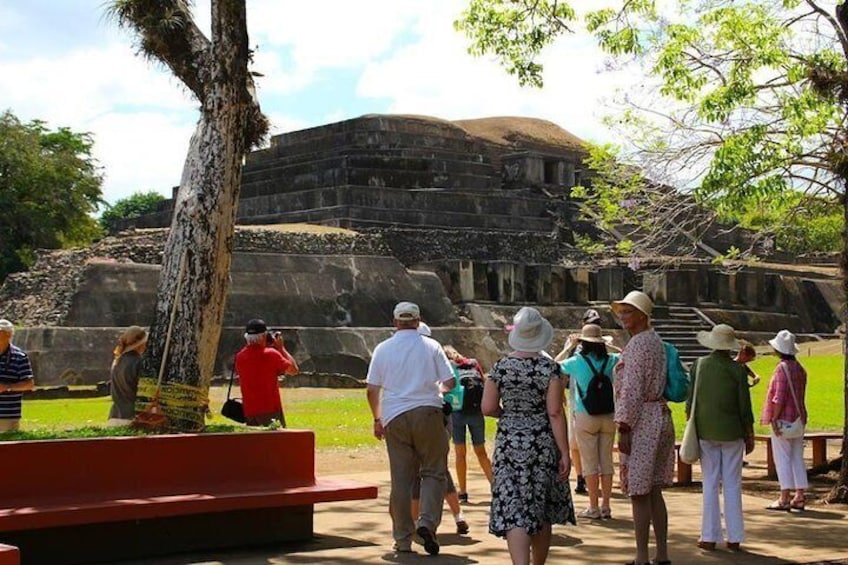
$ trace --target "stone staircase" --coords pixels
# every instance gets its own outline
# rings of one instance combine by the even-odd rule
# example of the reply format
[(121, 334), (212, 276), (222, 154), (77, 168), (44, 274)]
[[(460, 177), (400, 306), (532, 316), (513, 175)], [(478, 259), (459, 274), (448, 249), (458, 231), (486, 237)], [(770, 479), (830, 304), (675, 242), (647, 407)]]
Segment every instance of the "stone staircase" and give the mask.
[(711, 329), (710, 325), (699, 317), (694, 308), (681, 306), (668, 306), (668, 318), (652, 318), (652, 325), (663, 340), (673, 343), (678, 349), (683, 363), (688, 367), (698, 357), (708, 354), (709, 350), (699, 344), (695, 336), (698, 331)]

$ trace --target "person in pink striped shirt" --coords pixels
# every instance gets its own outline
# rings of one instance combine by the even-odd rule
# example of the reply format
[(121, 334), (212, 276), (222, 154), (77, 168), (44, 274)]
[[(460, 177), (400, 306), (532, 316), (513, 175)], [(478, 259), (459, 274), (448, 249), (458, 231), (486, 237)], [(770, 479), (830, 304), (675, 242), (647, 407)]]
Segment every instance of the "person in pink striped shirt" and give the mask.
[[(795, 335), (787, 330), (781, 330), (769, 343), (781, 359), (771, 378), (765, 400), (761, 417), (761, 424), (771, 426), (771, 441), (780, 488), (780, 497), (766, 508), (779, 511), (804, 510), (805, 504), (805, 491), (808, 487), (807, 473), (803, 457), (804, 437), (790, 438), (784, 437), (783, 429), (800, 417), (806, 426), (807, 412), (805, 405), (806, 371), (796, 359), (798, 351)], [(791, 490), (795, 491), (794, 497), (790, 499)]]

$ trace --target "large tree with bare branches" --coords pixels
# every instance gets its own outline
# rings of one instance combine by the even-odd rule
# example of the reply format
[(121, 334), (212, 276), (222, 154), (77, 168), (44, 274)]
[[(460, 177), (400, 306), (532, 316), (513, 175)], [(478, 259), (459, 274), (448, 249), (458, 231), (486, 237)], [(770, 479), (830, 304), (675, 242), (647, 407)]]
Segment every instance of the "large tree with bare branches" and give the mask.
[(200, 116), (186, 157), (160, 277), (155, 317), (144, 362), (145, 376), (155, 378), (164, 366), (162, 404), (172, 429), (195, 430), (203, 427), (208, 390), (220, 336), (231, 262), (235, 219), (239, 195), (243, 158), (252, 147), (260, 143), (267, 131), (267, 121), (259, 108), (249, 67), (251, 56), (248, 41), (245, 0), (211, 0), (211, 37), (206, 37), (193, 20), (190, 3), (184, 0), (113, 0), (108, 10), (118, 24), (134, 33), (141, 54), (168, 67), (200, 103)]
[[(542, 85), (543, 67), (537, 62), (545, 47), (580, 24), (596, 36), (601, 47), (616, 61), (636, 61), (656, 80), (653, 98), (634, 100), (615, 122), (627, 130), (640, 164), (655, 178), (665, 172), (668, 179), (687, 183), (697, 201), (724, 215), (761, 212), (760, 220), (774, 220), (773, 227), (797, 217), (793, 229), (812, 230), (812, 213), (828, 222), (824, 229), (841, 230), (843, 286), (848, 304), (848, 196), (848, 7), (843, 1), (813, 0), (703, 0), (669, 3), (660, 11), (655, 0), (593, 1), (582, 19), (561, 0), (472, 0), (457, 26), (472, 38), (471, 52), (494, 54), (524, 84)], [(830, 500), (848, 501), (848, 421), (846, 417), (840, 478)], [(844, 399), (848, 416), (848, 371), (846, 367)]]

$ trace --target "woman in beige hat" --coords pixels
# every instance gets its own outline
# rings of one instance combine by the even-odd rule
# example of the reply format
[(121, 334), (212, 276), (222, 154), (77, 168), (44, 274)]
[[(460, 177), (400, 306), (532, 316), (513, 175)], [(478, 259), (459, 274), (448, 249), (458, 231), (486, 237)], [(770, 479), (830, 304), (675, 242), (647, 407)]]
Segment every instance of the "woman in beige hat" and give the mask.
[(566, 428), (562, 407), (563, 386), (558, 363), (540, 353), (551, 343), (553, 335), (552, 325), (534, 308), (524, 307), (515, 316), (508, 340), (514, 351), (495, 363), (485, 384), (482, 409), (485, 416), (499, 417), (493, 460), (492, 496), (489, 527), (490, 533), (506, 538), (513, 564), (530, 564), (540, 564), (545, 562), (551, 543), (552, 524), (576, 523), (568, 481), (571, 466)]
[(611, 519), (610, 501), (614, 469), (613, 458), (613, 448), (616, 429), (614, 421), (613, 370), (618, 360), (618, 355), (607, 353), (607, 340), (598, 324), (585, 324), (578, 336), (580, 353), (565, 359), (560, 366), (569, 379), (571, 388), (574, 392), (569, 401), (574, 415), (568, 426), (573, 426), (575, 439), (579, 447), (578, 457), (582, 458), (582, 467), (588, 489), (589, 506), (579, 513), (579, 517), (593, 519)]
[(135, 404), (141, 368), (141, 357), (146, 348), (148, 336), (146, 331), (138, 326), (131, 326), (121, 334), (117, 344), (113, 351), (114, 357), (110, 374), (110, 387), (112, 402), (108, 423), (117, 426), (130, 424), (135, 415)]
[[(806, 371), (797, 360), (796, 356), (799, 351), (794, 334), (784, 328), (769, 343), (781, 359), (772, 375), (766, 396), (761, 417), (761, 424), (771, 425), (771, 443), (775, 461), (775, 465), (781, 490), (779, 499), (766, 508), (773, 510), (785, 511), (794, 510), (805, 510), (805, 491), (808, 487), (807, 473), (803, 457), (803, 437), (789, 439), (783, 436), (782, 429), (800, 417), (806, 426), (807, 412), (805, 404), (805, 393), (807, 381)], [(790, 500), (790, 493), (794, 489), (794, 497)]]
[[(692, 384), (686, 406), (687, 417), (694, 418), (699, 439), (703, 485), (703, 504), (701, 534), (697, 546), (712, 551), (722, 540), (721, 507), (719, 501), (719, 490), (723, 491), (724, 506), (723, 511), (727, 535), (727, 548), (738, 551), (744, 538), (744, 527), (741, 490), (743, 453), (750, 453), (754, 448), (753, 417), (746, 368), (732, 359), (731, 351), (740, 348), (733, 327), (720, 323), (709, 331), (698, 332), (697, 339), (700, 344), (713, 351), (708, 355), (699, 358), (692, 367), (690, 374)], [(694, 415), (692, 411), (692, 397), (697, 387)]]
[(669, 565), (667, 546), (668, 520), (662, 488), (673, 484), (675, 434), (670, 410), (663, 396), (667, 376), (665, 352), (662, 341), (650, 324), (653, 303), (647, 295), (638, 291), (632, 291), (611, 306), (621, 325), (632, 336), (621, 354), (621, 359), (616, 368), (615, 420), (619, 434), (620, 469), (622, 489), (630, 497), (633, 513), (636, 544), (636, 558), (630, 564), (643, 565), (651, 564), (648, 547), (650, 526), (653, 525), (656, 547), (655, 565)]

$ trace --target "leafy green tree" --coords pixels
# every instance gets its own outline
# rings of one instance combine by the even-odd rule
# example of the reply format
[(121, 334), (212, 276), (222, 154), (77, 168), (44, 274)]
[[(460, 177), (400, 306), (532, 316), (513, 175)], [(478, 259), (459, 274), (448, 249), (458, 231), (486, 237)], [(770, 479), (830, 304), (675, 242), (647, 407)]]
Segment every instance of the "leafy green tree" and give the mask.
[(263, 140), (269, 125), (259, 106), (250, 70), (251, 54), (248, 44), (246, 0), (214, 0), (210, 7), (211, 34), (208, 38), (197, 25), (192, 13), (192, 3), (184, 0), (110, 0), (108, 12), (118, 24), (132, 32), (143, 55), (168, 67), (199, 102), (199, 119), (188, 150), (165, 251), (157, 295), (156, 311), (143, 363), (145, 376), (163, 379), (161, 404), (173, 429), (187, 431), (204, 427), (210, 382), (220, 337), (233, 248), (234, 229), (244, 155)]
[[(655, 97), (635, 101), (615, 122), (628, 133), (640, 163), (653, 178), (660, 171), (674, 184), (688, 186), (696, 199), (724, 217), (753, 218), (763, 204), (785, 212), (776, 218), (803, 218), (802, 211), (816, 208), (825, 224), (841, 217), (829, 230), (840, 229), (844, 286), (848, 303), (848, 247), (846, 182), (848, 171), (848, 5), (817, 0), (705, 0), (670, 3), (670, 9), (660, 11), (653, 0), (622, 0), (594, 6), (581, 21), (605, 51), (618, 61), (637, 60), (655, 80)], [(541, 86), (543, 69), (537, 60), (544, 48), (577, 24), (577, 17), (557, 0), (471, 0), (457, 27), (472, 38), (471, 52), (495, 54), (521, 82)], [(842, 469), (831, 500), (848, 501), (848, 418), (844, 430)], [(757, 221), (773, 221), (775, 214), (757, 216)], [(848, 417), (848, 371), (846, 367), (846, 413)]]
[(36, 249), (43, 248), (53, 249), (90, 243), (100, 233), (97, 222), (91, 216), (102, 202), (101, 184), (102, 180), (97, 164), (91, 154), (93, 143), (89, 133), (76, 133), (64, 127), (51, 132), (42, 121), (22, 122), (8, 110), (0, 114), (0, 283), (8, 274), (26, 269), (34, 262)]
[(152, 191), (144, 192), (138, 191), (127, 197), (116, 201), (114, 205), (106, 207), (100, 218), (100, 225), (103, 230), (109, 233), (113, 233), (116, 222), (125, 219), (132, 219), (150, 213), (155, 212), (159, 203), (165, 200), (165, 197), (156, 191)]

